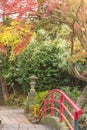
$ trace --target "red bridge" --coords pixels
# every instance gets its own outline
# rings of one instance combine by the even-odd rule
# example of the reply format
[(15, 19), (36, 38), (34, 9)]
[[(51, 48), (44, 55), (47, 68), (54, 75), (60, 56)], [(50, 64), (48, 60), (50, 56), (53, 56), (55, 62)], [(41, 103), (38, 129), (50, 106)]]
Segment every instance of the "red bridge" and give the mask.
[[(57, 126), (59, 128), (56, 128), (55, 122), (51, 122), (53, 121), (51, 120), (50, 124), (45, 124), (45, 122), (43, 126), (43, 124), (31, 124), (25, 116), (24, 117), (23, 110), (22, 111), (19, 109), (12, 109), (8, 107), (4, 106), (5, 107), (0, 107), (0, 119), (2, 123), (0, 125), (0, 130), (30, 130), (30, 129), (34, 130), (66, 130), (66, 129), (63, 128), (61, 129), (59, 125), (63, 123), (62, 122), (64, 123), (68, 130), (79, 130), (79, 118), (82, 113), (82, 110), (79, 108), (77, 106), (65, 93), (58, 89), (53, 89), (55, 90), (51, 90), (44, 98), (39, 108), (38, 113), (38, 120), (39, 122), (48, 118), (46, 117), (49, 117), (49, 119), (56, 119), (56, 122), (57, 120), (59, 124)], [(52, 126), (53, 124), (54, 126)], [(53, 127), (50, 127), (51, 126)]]
[(68, 97), (65, 93), (58, 89), (53, 89), (55, 90), (51, 90), (44, 98), (40, 106), (38, 111), (39, 121), (40, 122), (42, 118), (48, 116), (46, 115), (50, 114), (50, 116), (55, 116), (59, 118), (60, 122), (65, 122), (65, 123), (69, 129), (70, 130), (79, 130), (79, 117), (82, 113), (82, 110)]

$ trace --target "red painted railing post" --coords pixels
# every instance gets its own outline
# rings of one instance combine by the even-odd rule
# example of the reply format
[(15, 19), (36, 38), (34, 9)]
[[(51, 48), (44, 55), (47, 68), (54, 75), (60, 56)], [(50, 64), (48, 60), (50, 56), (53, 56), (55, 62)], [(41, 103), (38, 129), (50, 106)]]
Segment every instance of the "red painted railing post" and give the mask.
[(62, 113), (63, 115), (63, 104), (62, 106), (64, 98), (63, 95), (60, 95), (60, 122), (64, 121), (63, 120)]
[(54, 94), (53, 92), (50, 96), (50, 115), (53, 116), (54, 114), (54, 108), (53, 110), (54, 104)]
[(44, 99), (43, 104), (43, 110), (44, 114), (43, 112), (44, 118), (46, 115), (46, 106), (47, 102), (46, 99)]
[(74, 115), (74, 130), (79, 130), (79, 124), (78, 120), (79, 116), (78, 117), (78, 112), (75, 112)]

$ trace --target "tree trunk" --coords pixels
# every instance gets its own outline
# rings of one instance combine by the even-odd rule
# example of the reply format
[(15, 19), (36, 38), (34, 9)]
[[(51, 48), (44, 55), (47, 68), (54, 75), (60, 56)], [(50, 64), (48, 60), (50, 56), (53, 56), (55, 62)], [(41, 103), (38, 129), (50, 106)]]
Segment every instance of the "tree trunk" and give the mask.
[(73, 64), (73, 71), (76, 77), (80, 80), (87, 82), (87, 76), (85, 76), (79, 73), (79, 71), (77, 69), (75, 64)]
[(87, 104), (87, 85), (86, 85), (83, 91), (78, 99), (76, 103), (77, 103), (77, 104), (82, 110)]

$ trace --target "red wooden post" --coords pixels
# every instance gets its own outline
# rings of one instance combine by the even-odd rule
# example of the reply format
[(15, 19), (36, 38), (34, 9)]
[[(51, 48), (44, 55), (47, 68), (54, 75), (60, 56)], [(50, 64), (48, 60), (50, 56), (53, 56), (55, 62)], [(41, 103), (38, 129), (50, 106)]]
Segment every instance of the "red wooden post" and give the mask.
[(54, 108), (53, 110), (54, 104), (54, 94), (53, 92), (50, 96), (50, 115), (53, 116), (54, 114)]
[(62, 113), (63, 115), (63, 104), (62, 106), (64, 98), (63, 95), (60, 95), (60, 122), (64, 121), (63, 120)]
[(46, 115), (46, 106), (47, 102), (46, 99), (44, 99), (43, 104), (44, 104), (43, 106), (44, 118)]
[(78, 117), (78, 112), (74, 112), (74, 130), (79, 130), (79, 124), (78, 120), (79, 116)]

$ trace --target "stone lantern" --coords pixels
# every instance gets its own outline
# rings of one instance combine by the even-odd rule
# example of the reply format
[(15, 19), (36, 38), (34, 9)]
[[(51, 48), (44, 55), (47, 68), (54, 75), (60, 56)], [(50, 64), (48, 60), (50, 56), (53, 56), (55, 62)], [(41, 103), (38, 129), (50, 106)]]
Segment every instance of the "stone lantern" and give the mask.
[(30, 107), (35, 104), (36, 91), (35, 90), (36, 81), (38, 78), (34, 75), (33, 75), (29, 77), (30, 81), (30, 85), (31, 89), (30, 87), (30, 92), (28, 92), (28, 96), (27, 101), (26, 103), (24, 112), (26, 113), (30, 113)]
[(35, 89), (36, 81), (38, 78), (34, 75), (30, 76), (29, 78), (31, 82), (30, 83), (31, 86), (30, 93), (36, 93)]

